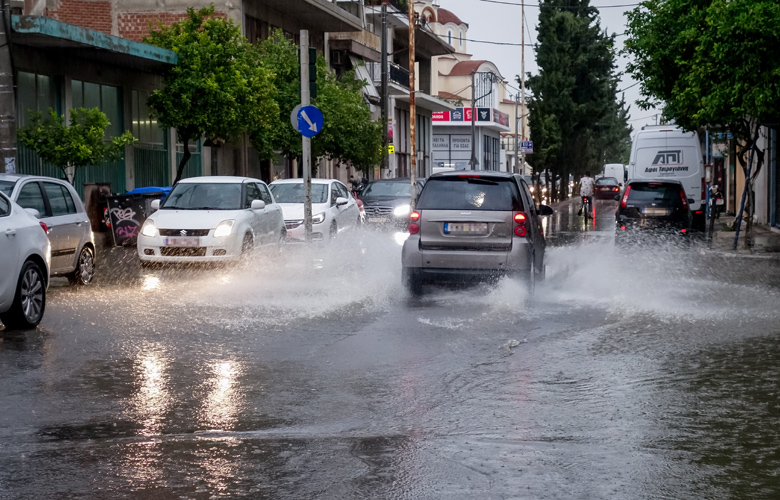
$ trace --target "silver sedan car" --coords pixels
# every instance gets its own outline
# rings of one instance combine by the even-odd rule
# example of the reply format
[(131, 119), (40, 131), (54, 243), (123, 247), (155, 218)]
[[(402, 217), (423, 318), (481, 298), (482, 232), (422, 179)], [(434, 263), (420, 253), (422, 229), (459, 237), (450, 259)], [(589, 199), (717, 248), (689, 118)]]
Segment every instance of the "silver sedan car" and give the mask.
[(67, 277), (71, 284), (85, 285), (91, 282), (94, 276), (96, 251), (90, 222), (83, 204), (75, 189), (66, 181), (50, 177), (9, 174), (0, 174), (0, 191), (24, 208), (36, 211), (40, 221), (46, 224), (51, 245), (51, 274)]

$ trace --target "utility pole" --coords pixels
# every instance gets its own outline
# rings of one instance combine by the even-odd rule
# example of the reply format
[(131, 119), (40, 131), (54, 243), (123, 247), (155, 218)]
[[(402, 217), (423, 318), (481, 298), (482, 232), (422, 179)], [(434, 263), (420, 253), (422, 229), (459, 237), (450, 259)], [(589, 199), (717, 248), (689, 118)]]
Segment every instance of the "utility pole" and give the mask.
[(471, 77), (471, 141), (471, 158), (469, 163), (471, 170), (475, 170), (478, 165), (478, 161), (476, 157), (476, 141), (475, 116), (476, 112), (475, 95), (476, 91), (475, 84), (475, 72), (472, 70)]
[(16, 105), (14, 79), (14, 69), (10, 41), (11, 20), (9, 0), (0, 0), (0, 9), (2, 13), (2, 24), (0, 28), (0, 158), (0, 173), (16, 173), (17, 144), (16, 137)]
[(411, 210), (414, 211), (416, 202), (416, 114), (415, 91), (415, 36), (414, 1), (408, 1), (409, 42), (409, 81), (410, 103), (410, 128), (411, 170), (410, 174), (411, 180)]
[(382, 2), (381, 11), (381, 97), (383, 132), (382, 149), (383, 147), (382, 161), (379, 178), (382, 176), (382, 170), (388, 169), (389, 163), (389, 129), (389, 109), (388, 86), (388, 55), (387, 26), (387, 4)]
[(518, 136), (519, 128), (518, 119), (520, 116), (518, 110), (520, 96), (516, 95), (515, 104), (516, 102), (515, 111), (515, 115), (514, 126), (515, 130), (514, 137), (514, 173), (524, 173), (520, 165), (519, 160), (520, 160), (518, 150), (519, 152), (519, 147)]
[[(526, 107), (525, 98), (525, 72), (524, 68), (525, 54), (525, 48), (524, 29), (525, 25), (524, 10), (524, 0), (521, 0), (521, 48), (522, 52), (521, 57), (521, 97), (522, 101), (521, 116), (521, 140), (525, 141), (525, 117), (526, 113), (525, 111)], [(522, 149), (520, 171), (521, 175), (525, 175), (525, 153)]]
[[(311, 139), (303, 134), (302, 139), (303, 179), (305, 189), (304, 212), (305, 242), (311, 243), (312, 239), (312, 218), (311, 185), (312, 168), (311, 159)], [(301, 75), (301, 107), (310, 106), (309, 58), (309, 37), (308, 30), (300, 30), (300, 53)]]

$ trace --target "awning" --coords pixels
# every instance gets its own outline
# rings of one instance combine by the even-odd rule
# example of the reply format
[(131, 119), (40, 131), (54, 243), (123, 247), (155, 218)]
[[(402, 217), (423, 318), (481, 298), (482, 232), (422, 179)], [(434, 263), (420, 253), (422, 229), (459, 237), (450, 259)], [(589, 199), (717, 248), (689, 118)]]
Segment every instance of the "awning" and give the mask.
[[(309, 26), (314, 29), (326, 32), (340, 32), (359, 31), (363, 29), (362, 20), (344, 9), (338, 6), (336, 2), (332, 2), (325, 0), (264, 0), (258, 8), (276, 11), (284, 17), (289, 17), (296, 20), (303, 27)], [(270, 13), (266, 13), (266, 18), (271, 19)]]
[(66, 58), (79, 57), (95, 60), (108, 64), (153, 72), (161, 70), (176, 64), (178, 59), (176, 53), (170, 50), (110, 35), (97, 31), (65, 23), (43, 16), (13, 16), (12, 17), (12, 44), (32, 47), (61, 53)]
[[(418, 91), (415, 94), (415, 103), (416, 107), (435, 112), (438, 111), (451, 111), (456, 109), (456, 107), (447, 102), (437, 98), (433, 97), (428, 94)], [(404, 95), (394, 97), (398, 101), (409, 103), (410, 99), (409, 94), (407, 93)]]

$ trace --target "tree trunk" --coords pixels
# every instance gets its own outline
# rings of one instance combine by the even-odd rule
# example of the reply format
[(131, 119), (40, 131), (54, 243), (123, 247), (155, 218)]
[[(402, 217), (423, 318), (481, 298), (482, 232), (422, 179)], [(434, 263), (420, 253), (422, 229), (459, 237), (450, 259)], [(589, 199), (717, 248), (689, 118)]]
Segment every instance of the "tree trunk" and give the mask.
[(179, 164), (177, 170), (177, 174), (173, 184), (174, 186), (181, 180), (184, 168), (191, 157), (191, 154), (189, 150), (189, 137), (182, 137), (182, 141), (184, 146), (184, 151), (182, 159)]

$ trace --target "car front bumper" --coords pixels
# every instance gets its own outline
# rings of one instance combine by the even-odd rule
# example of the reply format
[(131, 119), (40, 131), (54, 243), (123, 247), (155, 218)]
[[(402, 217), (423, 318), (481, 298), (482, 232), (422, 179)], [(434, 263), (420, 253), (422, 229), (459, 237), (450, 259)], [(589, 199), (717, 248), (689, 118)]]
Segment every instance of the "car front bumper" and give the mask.
[[(207, 236), (184, 238), (175, 238), (160, 236), (149, 237), (139, 233), (137, 241), (137, 251), (139, 258), (142, 262), (171, 263), (200, 263), (234, 261), (241, 256), (242, 241), (235, 235), (218, 238)], [(186, 245), (180, 242), (187, 241)]]

